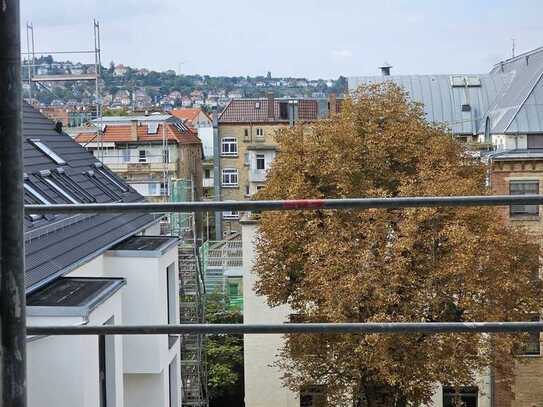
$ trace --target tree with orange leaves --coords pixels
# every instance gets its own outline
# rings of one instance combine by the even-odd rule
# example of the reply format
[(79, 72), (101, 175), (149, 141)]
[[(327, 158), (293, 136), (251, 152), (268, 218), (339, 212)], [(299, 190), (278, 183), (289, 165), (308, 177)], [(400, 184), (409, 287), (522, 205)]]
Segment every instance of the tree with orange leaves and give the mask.
[[(539, 264), (538, 238), (507, 225), (495, 207), (448, 207), (444, 208), (291, 211), (264, 213), (261, 218), (255, 270), (259, 278), (256, 289), (271, 306), (288, 303), (296, 320), (308, 322), (404, 322), (509, 321), (528, 320), (542, 305), (541, 287), (536, 276)], [(266, 186), (258, 194), (261, 199), (343, 198), (366, 197), (482, 195), (489, 193), (485, 185), (486, 167), (466, 152), (445, 128), (428, 123), (420, 105), (411, 102), (400, 88), (390, 83), (360, 88), (354, 96), (344, 102), (341, 112), (329, 119), (283, 130), (277, 136), (280, 151), (268, 175)], [(420, 405), (429, 403), (437, 382), (457, 386), (471, 384), (487, 367), (500, 368), (495, 355), (513, 354), (525, 337), (521, 335), (457, 334), (357, 335), (348, 334), (288, 335), (279, 361), (286, 385), (297, 390), (306, 385), (323, 385), (330, 404), (360, 407)]]

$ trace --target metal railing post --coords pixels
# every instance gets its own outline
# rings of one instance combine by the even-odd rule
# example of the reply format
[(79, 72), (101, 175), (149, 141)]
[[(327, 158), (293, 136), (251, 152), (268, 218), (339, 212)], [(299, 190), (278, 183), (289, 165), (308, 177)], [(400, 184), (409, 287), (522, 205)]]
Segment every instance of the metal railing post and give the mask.
[(3, 0), (0, 4), (0, 382), (1, 406), (26, 407), (26, 349), (24, 265), (23, 196), (22, 120), (22, 105), (19, 0)]

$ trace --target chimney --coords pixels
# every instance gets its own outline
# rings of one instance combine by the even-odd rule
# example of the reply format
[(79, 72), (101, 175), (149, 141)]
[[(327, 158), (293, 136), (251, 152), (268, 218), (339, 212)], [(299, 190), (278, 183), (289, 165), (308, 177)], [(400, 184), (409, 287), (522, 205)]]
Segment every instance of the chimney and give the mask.
[(331, 93), (329, 96), (329, 116), (336, 114), (337, 110), (337, 98), (335, 93)]
[(391, 69), (392, 67), (390, 64), (386, 63), (383, 66), (379, 67), (379, 68), (381, 72), (382, 76), (390, 76)]
[(137, 141), (138, 139), (138, 121), (136, 120), (131, 120), (131, 131), (130, 136), (131, 141)]
[(268, 103), (267, 112), (267, 118), (270, 119), (275, 119), (274, 101), (274, 97), (273, 93), (269, 92), (267, 95), (267, 105)]

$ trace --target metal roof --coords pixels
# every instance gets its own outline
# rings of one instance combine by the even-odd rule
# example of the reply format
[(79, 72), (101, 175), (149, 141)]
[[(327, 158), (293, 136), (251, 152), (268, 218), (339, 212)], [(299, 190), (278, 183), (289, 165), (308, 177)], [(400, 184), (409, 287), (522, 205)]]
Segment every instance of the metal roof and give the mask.
[[(50, 282), (102, 253), (115, 244), (131, 236), (156, 221), (155, 216), (144, 214), (110, 214), (70, 215), (52, 215), (35, 221), (25, 218), (25, 284), (28, 291), (32, 291)], [(144, 198), (122, 181), (117, 181), (126, 187), (127, 193), (115, 189), (115, 185), (103, 177), (102, 189), (84, 173), (91, 171), (96, 172), (96, 158), (65, 133), (59, 133), (54, 130), (54, 123), (25, 103), (23, 110), (24, 168), (30, 182), (40, 183), (40, 175), (44, 170), (53, 171), (61, 167), (64, 173), (99, 203), (112, 202), (140, 202)], [(30, 142), (30, 139), (38, 139), (66, 160), (66, 165), (58, 165)], [(59, 203), (65, 203), (57, 191), (41, 182), (42, 191)], [(106, 186), (115, 192), (108, 195)]]
[[(486, 117), (490, 118), (490, 133), (495, 134), (520, 133), (543, 133), (543, 47), (496, 64), (489, 74), (412, 75), (392, 76), (374, 76), (352, 77), (348, 79), (349, 89), (352, 91), (362, 84), (379, 83), (386, 81), (392, 81), (406, 90), (412, 100), (423, 104), (428, 120), (435, 123), (444, 123), (456, 134), (481, 134), (485, 132)], [(458, 86), (454, 79), (463, 78), (479, 80), (465, 86)], [(462, 105), (470, 104), (470, 111), (463, 111)]]
[[(352, 77), (348, 79), (349, 89), (354, 90), (363, 84), (381, 83), (387, 81), (394, 82), (407, 91), (412, 101), (422, 103), (428, 120), (433, 123), (447, 125), (454, 134), (477, 134), (484, 123), (489, 106), (495, 102), (498, 95), (508, 83), (508, 75), (502, 74), (493, 75), (487, 74), (478, 76), (481, 86), (452, 86), (452, 77), (473, 77), (474, 75), (455, 74), (453, 75), (411, 75), (389, 76), (374, 76)], [(462, 111), (462, 105), (470, 104), (470, 111)]]

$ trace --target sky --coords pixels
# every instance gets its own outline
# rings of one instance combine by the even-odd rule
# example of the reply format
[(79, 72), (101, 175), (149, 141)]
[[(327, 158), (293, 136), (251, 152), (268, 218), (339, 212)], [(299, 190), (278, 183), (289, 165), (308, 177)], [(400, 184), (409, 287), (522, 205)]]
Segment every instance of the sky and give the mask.
[[(260, 0), (209, 0), (205, 1), (163, 0), (21, 0), (22, 43), (26, 50), (25, 22), (32, 22), (34, 27), (36, 51), (69, 51), (93, 48), (92, 22), (95, 17), (101, 24), (102, 62), (106, 66), (111, 61), (134, 67), (161, 70), (173, 69), (184, 74), (243, 76), (265, 75), (269, 70), (274, 77), (288, 76), (314, 78), (379, 74), (378, 67), (387, 62), (393, 66), (392, 74), (486, 73), (496, 63), (512, 55), (512, 39), (516, 39), (516, 54), (543, 46), (543, 0)], [(65, 59), (91, 62), (93, 57), (69, 55)]]

